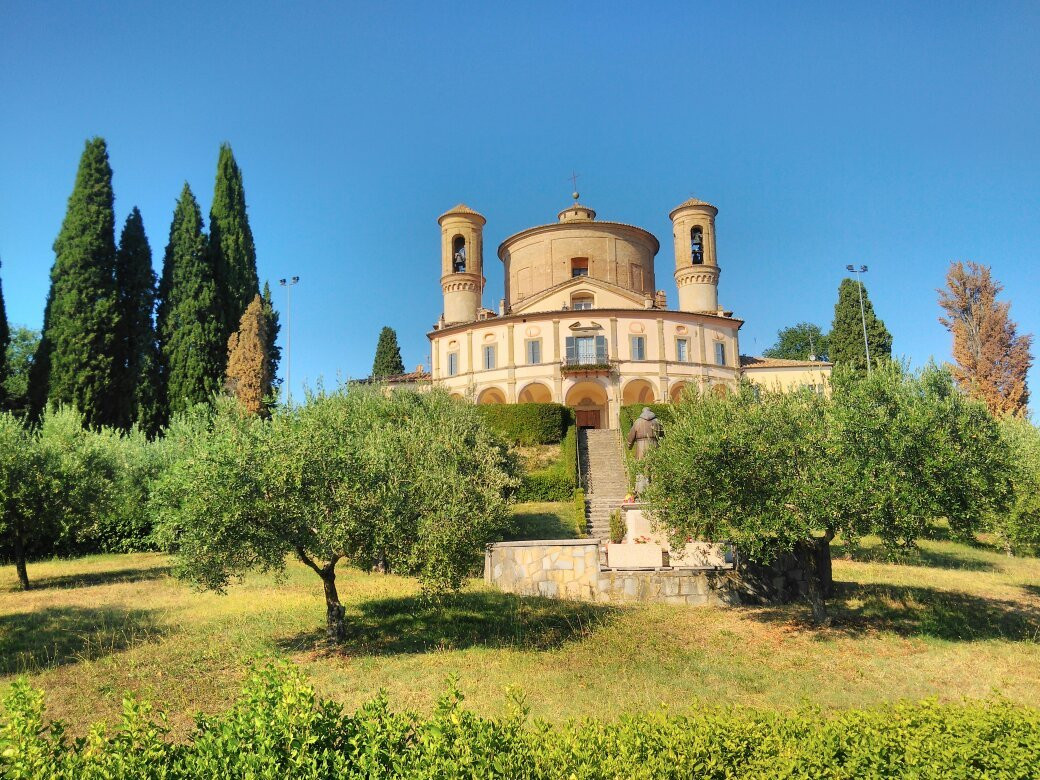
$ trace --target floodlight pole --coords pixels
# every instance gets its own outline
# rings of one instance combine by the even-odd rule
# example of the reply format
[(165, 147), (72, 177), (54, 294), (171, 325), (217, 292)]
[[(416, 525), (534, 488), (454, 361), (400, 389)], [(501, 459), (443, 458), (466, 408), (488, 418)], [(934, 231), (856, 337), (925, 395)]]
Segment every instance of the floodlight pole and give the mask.
[(291, 306), (291, 288), (299, 282), (299, 276), (294, 276), (289, 279), (283, 278), (279, 280), (279, 284), (286, 288), (287, 300), (286, 314), (287, 318), (286, 347), (286, 389), (287, 405), (291, 406), (292, 401), (291, 388), (291, 335), (292, 329)]
[(870, 375), (871, 369), (871, 364), (865, 319), (865, 312), (861, 274), (868, 271), (867, 265), (860, 265), (858, 269), (851, 265), (846, 265), (847, 270), (854, 272), (857, 277), (859, 292), (859, 298), (861, 313), (861, 318), (867, 367), (867, 374)]

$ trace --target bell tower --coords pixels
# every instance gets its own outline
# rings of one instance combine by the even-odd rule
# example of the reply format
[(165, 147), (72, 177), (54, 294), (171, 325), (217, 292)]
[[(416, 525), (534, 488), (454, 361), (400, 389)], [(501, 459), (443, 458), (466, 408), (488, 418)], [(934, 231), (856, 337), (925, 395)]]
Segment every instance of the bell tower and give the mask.
[(719, 310), (717, 289), (720, 270), (717, 264), (714, 219), (718, 212), (717, 208), (701, 200), (689, 199), (675, 208), (669, 215), (673, 225), (676, 270), (674, 275), (678, 290), (679, 302), (678, 308), (682, 311), (715, 313)]
[(482, 229), (486, 222), (484, 217), (464, 204), (459, 204), (439, 217), (438, 222), (441, 228), (442, 250), (442, 269), (441, 282), (444, 299), (443, 315), (445, 324), (476, 321), (480, 306), (485, 280), (482, 273)]

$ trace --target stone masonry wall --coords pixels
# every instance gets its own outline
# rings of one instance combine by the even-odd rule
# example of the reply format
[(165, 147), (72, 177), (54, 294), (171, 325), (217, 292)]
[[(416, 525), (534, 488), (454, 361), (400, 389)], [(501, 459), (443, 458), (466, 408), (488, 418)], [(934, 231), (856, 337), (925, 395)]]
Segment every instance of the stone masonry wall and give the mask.
[(485, 562), (485, 581), (507, 592), (582, 600), (595, 600), (599, 573), (599, 545), (597, 540), (540, 540), (536, 541), (506, 542), (489, 545)]

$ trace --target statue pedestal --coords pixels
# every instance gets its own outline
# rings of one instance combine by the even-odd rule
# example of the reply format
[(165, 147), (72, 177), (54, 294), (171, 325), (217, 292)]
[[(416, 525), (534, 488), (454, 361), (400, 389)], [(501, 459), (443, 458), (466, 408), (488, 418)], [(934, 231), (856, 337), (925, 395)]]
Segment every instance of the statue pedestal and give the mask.
[(735, 565), (730, 545), (689, 540), (682, 549), (673, 549), (667, 535), (655, 529), (643, 503), (630, 503), (621, 506), (626, 526), (626, 534), (623, 543), (607, 545), (607, 565), (612, 568), (655, 568), (665, 566), (674, 568), (713, 569), (731, 569)]

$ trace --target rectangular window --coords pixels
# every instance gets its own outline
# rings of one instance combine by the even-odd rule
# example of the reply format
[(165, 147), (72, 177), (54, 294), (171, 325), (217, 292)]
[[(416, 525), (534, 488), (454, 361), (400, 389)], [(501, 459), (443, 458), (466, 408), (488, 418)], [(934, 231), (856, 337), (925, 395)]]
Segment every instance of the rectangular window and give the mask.
[(453, 352), (448, 354), (447, 369), (448, 376), (454, 376), (458, 374), (458, 352)]
[(689, 362), (688, 349), (688, 340), (684, 338), (676, 339), (676, 360), (679, 362)]
[(726, 365), (726, 359), (725, 344), (722, 342), (715, 342), (715, 361), (717, 365), (724, 366)]
[(631, 359), (640, 361), (646, 359), (646, 340), (645, 336), (630, 336), (631, 350)]
[(488, 370), (496, 368), (496, 349), (495, 345), (487, 345), (483, 347), (483, 369)]
[(566, 337), (566, 363), (570, 365), (589, 365), (600, 364), (605, 365), (608, 361), (606, 336), (579, 336), (579, 337)]
[(571, 261), (572, 277), (583, 277), (588, 276), (588, 258), (575, 257)]
[(526, 342), (527, 364), (530, 365), (536, 365), (542, 363), (541, 354), (541, 339), (531, 339)]

